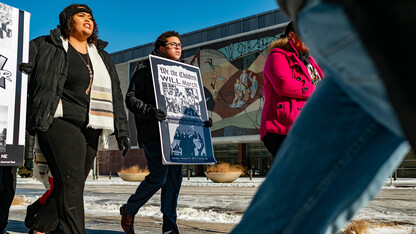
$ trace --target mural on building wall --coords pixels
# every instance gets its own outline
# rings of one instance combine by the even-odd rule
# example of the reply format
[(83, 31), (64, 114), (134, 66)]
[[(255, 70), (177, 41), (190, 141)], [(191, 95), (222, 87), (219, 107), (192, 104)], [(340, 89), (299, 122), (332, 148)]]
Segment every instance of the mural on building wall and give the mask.
[(205, 46), (200, 48), (196, 54), (185, 59), (187, 63), (200, 67), (201, 74), (204, 86), (207, 106), (214, 123), (213, 127), (211, 128), (213, 137), (246, 135), (259, 134), (260, 120), (262, 108), (264, 104), (264, 100), (262, 91), (263, 81), (263, 69), (267, 55), (266, 49), (269, 43), (277, 39), (280, 34), (278, 29), (257, 34)]

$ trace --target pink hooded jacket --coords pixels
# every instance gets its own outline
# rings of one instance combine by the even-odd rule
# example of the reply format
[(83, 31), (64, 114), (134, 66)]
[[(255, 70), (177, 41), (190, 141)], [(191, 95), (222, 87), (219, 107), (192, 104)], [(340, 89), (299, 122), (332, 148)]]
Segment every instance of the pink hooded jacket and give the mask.
[[(263, 93), (265, 98), (265, 102), (261, 117), (260, 136), (262, 141), (267, 132), (278, 134), (286, 135), (301, 110), (307, 99), (315, 89), (315, 85), (312, 84), (310, 75), (306, 67), (298, 57), (297, 51), (294, 47), (290, 40), (289, 43), (290, 52), (281, 48), (276, 48), (280, 43), (275, 43), (270, 46), (277, 45), (270, 52), (266, 61), (263, 73)], [(323, 79), (324, 76), (322, 71), (316, 63), (314, 59), (310, 56), (308, 61), (316, 70)]]

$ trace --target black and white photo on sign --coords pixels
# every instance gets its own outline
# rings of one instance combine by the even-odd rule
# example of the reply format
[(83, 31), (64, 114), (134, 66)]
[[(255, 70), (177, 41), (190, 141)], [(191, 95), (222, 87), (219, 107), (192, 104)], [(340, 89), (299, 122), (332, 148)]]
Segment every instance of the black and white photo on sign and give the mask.
[(192, 157), (206, 157), (205, 141), (203, 132), (203, 128), (204, 127), (200, 126), (172, 124), (169, 126), (172, 130), (168, 133), (170, 133), (170, 138), (172, 143), (171, 146), (171, 157), (179, 157), (183, 156)]
[(197, 116), (201, 116), (200, 103), (202, 99), (202, 94), (200, 91), (200, 87), (198, 83), (197, 77), (198, 77), (196, 73), (185, 69), (181, 66), (158, 64), (157, 67), (158, 68), (159, 82), (161, 93), (165, 100), (167, 110), (168, 114), (180, 115)]
[[(163, 94), (167, 107), (167, 112), (172, 113), (178, 114), (182, 114), (194, 116), (198, 115), (199, 117), (201, 114), (199, 104), (199, 95), (197, 89), (191, 88), (186, 88), (182, 86), (178, 87), (168, 83), (163, 83)], [(189, 112), (191, 111), (186, 112), (187, 109), (191, 109), (195, 112)]]
[(0, 3), (0, 25), (1, 23), (0, 32), (0, 46), (5, 48), (9, 48), (11, 46), (12, 42), (13, 30), (12, 31), (13, 19), (13, 9), (12, 7), (2, 3)]
[(204, 92), (199, 68), (191, 65), (150, 55), (149, 57), (151, 64), (157, 107), (167, 114), (166, 119), (159, 123), (162, 146), (162, 150), (163, 164), (212, 164), (216, 162), (213, 151), (210, 129), (203, 126), (208, 117), (208, 111), (206, 107)]

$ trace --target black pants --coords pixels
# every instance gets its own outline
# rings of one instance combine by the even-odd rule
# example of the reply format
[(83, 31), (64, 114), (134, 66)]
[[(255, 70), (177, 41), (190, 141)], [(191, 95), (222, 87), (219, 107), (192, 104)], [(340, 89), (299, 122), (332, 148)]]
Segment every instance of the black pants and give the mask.
[(143, 147), (148, 166), (150, 173), (140, 184), (135, 193), (130, 196), (126, 205), (126, 214), (136, 215), (138, 211), (157, 191), (161, 189), (161, 211), (163, 214), (163, 220), (162, 231), (165, 232), (173, 230), (179, 233), (178, 227), (176, 222), (177, 218), (177, 203), (182, 181), (182, 165), (163, 165), (162, 158), (161, 145), (159, 141), (147, 141), (143, 143)]
[(0, 231), (1, 231), (6, 228), (8, 222), (9, 210), (13, 200), (15, 194), (16, 182), (16, 167), (6, 166), (1, 166), (0, 169), (0, 183), (1, 181), (0, 188)]
[(83, 195), (86, 178), (91, 167), (97, 151), (98, 141), (101, 130), (89, 129), (62, 119), (54, 119), (49, 129), (45, 132), (38, 132), (37, 134), (40, 148), (47, 161), (53, 176), (54, 188), (35, 218), (32, 229), (44, 232), (54, 230), (60, 222), (64, 233), (69, 233), (73, 234), (80, 233), (86, 233), (85, 228), (84, 212)]
[(263, 142), (265, 146), (272, 155), (274, 158), (279, 148), (286, 136), (287, 135), (282, 135), (268, 132), (263, 138)]

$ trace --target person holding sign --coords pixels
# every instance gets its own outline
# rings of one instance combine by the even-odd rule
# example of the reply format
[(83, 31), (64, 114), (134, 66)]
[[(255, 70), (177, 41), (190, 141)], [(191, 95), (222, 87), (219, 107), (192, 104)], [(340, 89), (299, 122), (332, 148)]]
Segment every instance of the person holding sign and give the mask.
[(47, 162), (53, 177), (53, 190), (35, 217), (30, 232), (37, 233), (52, 231), (60, 224), (64, 233), (86, 233), (85, 227), (83, 194), (86, 178), (91, 167), (98, 148), (100, 135), (105, 142), (111, 134), (115, 134), (119, 148), (125, 155), (130, 147), (129, 134), (126, 115), (122, 99), (122, 94), (116, 69), (109, 55), (104, 49), (108, 43), (98, 39), (97, 32), (97, 25), (90, 8), (83, 4), (72, 4), (64, 9), (59, 15), (59, 27), (51, 31), (50, 35), (38, 37), (30, 42), (29, 63), (20, 65), (20, 69), (29, 74), (27, 120), (27, 129), (30, 135), (36, 135), (40, 148)]
[[(162, 165), (162, 158), (161, 145), (159, 133), (158, 121), (163, 121), (166, 117), (166, 113), (161, 110), (156, 108), (155, 96), (152, 79), (151, 69), (148, 59), (134, 72), (125, 99), (127, 108), (134, 113), (137, 130), (137, 134), (140, 147), (144, 149), (150, 174), (140, 184), (135, 193), (131, 195), (126, 204), (120, 208), (121, 218), (121, 226), (126, 233), (134, 233), (134, 216), (143, 205), (162, 187), (161, 200), (161, 210), (163, 214), (163, 226), (162, 228), (164, 233), (179, 233), (178, 227), (176, 223), (176, 213), (177, 201), (182, 180), (182, 165)], [(159, 36), (155, 43), (155, 48), (151, 54), (157, 56), (177, 61), (181, 58), (182, 46), (179, 33), (173, 31), (167, 31)]]
[[(158, 88), (153, 86), (153, 80), (151, 64), (150, 60), (146, 60), (138, 66), (131, 79), (129, 87), (125, 98), (127, 108), (135, 115), (135, 120), (139, 145), (144, 151), (150, 173), (140, 184), (135, 193), (131, 195), (126, 204), (120, 208), (121, 220), (121, 226), (126, 233), (134, 233), (134, 217), (142, 206), (161, 188), (161, 210), (163, 214), (163, 224), (162, 229), (164, 233), (179, 233), (178, 227), (176, 223), (177, 214), (176, 213), (177, 201), (182, 181), (182, 165), (164, 165), (163, 160), (162, 145), (158, 122), (166, 120), (166, 113), (156, 107), (156, 100), (155, 91)], [(174, 31), (167, 31), (159, 36), (155, 42), (154, 49), (151, 55), (161, 58), (176, 61), (180, 59), (182, 51), (182, 45), (180, 39), (180, 35)], [(172, 146), (175, 153), (182, 156), (192, 154), (188, 151), (185, 152), (183, 145), (182, 137), (189, 138), (184, 129), (182, 134), (176, 129), (175, 140), (181, 142)], [(212, 118), (204, 122), (204, 127), (212, 127)], [(175, 90), (178, 96), (179, 90)], [(182, 104), (182, 108), (188, 104)]]

